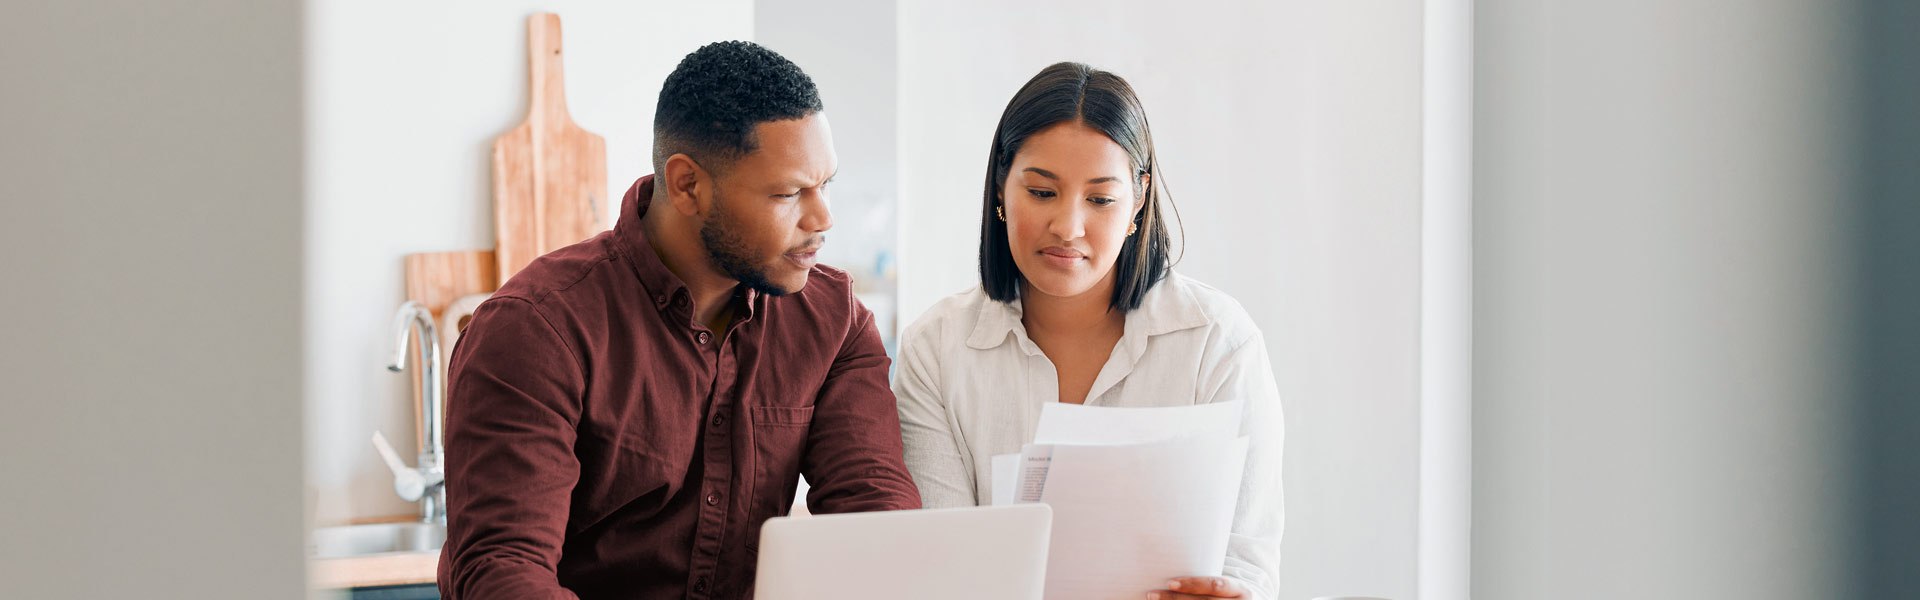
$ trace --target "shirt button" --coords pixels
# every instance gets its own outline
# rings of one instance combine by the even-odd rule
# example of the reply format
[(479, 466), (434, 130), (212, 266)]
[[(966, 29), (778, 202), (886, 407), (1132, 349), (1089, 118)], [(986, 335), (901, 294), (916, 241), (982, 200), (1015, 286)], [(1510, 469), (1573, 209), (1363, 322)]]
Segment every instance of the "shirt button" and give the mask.
[(703, 576), (698, 578), (694, 586), (694, 592), (703, 594), (707, 592), (708, 588), (708, 577)]
[(723, 426), (725, 422), (725, 415), (717, 415), (713, 417), (711, 422), (712, 426), (716, 428)]
[(708, 343), (711, 337), (709, 333), (702, 331), (697, 334), (697, 339), (699, 343), (703, 345)]
[(717, 494), (709, 493), (705, 499), (707, 504), (711, 506), (719, 504), (719, 498)]

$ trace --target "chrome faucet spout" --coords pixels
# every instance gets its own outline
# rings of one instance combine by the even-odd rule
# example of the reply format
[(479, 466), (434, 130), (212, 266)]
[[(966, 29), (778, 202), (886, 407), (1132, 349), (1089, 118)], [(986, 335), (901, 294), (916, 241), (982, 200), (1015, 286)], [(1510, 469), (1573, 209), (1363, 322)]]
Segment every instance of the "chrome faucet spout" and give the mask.
[[(420, 419), (415, 431), (421, 443), (417, 466), (412, 469), (425, 483), (426, 488), (420, 498), (423, 522), (444, 522), (445, 514), (443, 470), (444, 455), (444, 384), (441, 372), (441, 344), (432, 313), (423, 304), (409, 300), (401, 306), (394, 316), (395, 349), (387, 368), (394, 372), (403, 372), (407, 367), (409, 340), (417, 340), (418, 355), (414, 367), (422, 395)], [(404, 475), (396, 469), (396, 478), (409, 478), (414, 475)], [(389, 461), (391, 467), (397, 461)]]

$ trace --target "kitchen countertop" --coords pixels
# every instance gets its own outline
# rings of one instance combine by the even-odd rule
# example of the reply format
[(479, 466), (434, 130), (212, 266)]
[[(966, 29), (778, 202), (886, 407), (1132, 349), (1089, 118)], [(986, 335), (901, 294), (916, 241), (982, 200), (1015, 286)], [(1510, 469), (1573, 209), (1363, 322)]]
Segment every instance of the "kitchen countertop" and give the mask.
[[(428, 584), (436, 582), (440, 551), (426, 552), (396, 552), (337, 558), (309, 559), (309, 586), (313, 589), (334, 589), (401, 585)], [(384, 517), (357, 519), (339, 524), (352, 525), (408, 521), (417, 517), (410, 515), (396, 515)]]
[(420, 552), (389, 553), (343, 558), (317, 559), (310, 561), (309, 568), (310, 586), (316, 589), (329, 589), (435, 583), (440, 552)]

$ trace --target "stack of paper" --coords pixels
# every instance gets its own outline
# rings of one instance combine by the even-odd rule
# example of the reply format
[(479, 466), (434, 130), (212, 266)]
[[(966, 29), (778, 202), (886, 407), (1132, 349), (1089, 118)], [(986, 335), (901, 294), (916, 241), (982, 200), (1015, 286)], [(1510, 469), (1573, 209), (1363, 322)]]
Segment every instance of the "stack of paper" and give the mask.
[(1240, 435), (1241, 405), (1240, 401), (1175, 408), (1102, 408), (1060, 403), (1044, 405), (1034, 441), (1019, 454), (993, 457), (993, 503), (1045, 502), (1054, 512), (1045, 596), (1051, 600), (1099, 599), (1140, 596), (1174, 577), (1220, 575), (1249, 443)]

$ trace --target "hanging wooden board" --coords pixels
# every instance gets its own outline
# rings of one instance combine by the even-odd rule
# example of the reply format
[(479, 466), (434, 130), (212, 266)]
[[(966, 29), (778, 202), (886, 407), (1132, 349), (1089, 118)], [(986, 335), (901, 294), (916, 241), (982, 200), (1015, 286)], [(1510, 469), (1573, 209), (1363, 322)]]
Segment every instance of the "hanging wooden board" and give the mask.
[(495, 141), (493, 158), (496, 219), (498, 278), (502, 283), (540, 255), (583, 240), (607, 229), (606, 155), (604, 139), (575, 125), (566, 108), (560, 21), (556, 14), (540, 13), (528, 18), (530, 101), (526, 121)]

